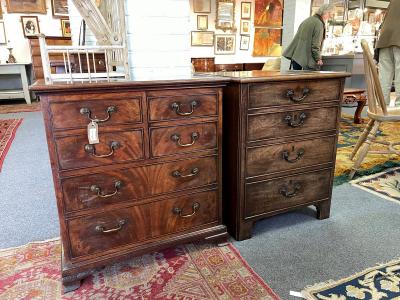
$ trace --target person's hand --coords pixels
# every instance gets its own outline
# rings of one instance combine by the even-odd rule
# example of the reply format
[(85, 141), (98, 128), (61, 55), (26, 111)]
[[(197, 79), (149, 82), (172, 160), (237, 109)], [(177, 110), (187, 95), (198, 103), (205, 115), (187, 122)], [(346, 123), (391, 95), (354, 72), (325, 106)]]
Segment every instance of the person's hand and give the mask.
[(323, 61), (321, 59), (317, 61), (317, 65), (322, 66), (323, 65)]

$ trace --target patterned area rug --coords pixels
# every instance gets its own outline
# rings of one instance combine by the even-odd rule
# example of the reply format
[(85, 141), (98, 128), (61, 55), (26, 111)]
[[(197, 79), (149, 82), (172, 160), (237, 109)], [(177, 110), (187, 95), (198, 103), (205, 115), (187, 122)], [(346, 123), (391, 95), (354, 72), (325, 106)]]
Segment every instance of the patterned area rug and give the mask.
[[(365, 119), (363, 124), (354, 124), (352, 115), (343, 114), (340, 123), (340, 132), (338, 141), (334, 184), (338, 185), (348, 181), (348, 175), (354, 162), (349, 159), (349, 157), (353, 149), (353, 148), (367, 123)], [(372, 154), (369, 153), (362, 163), (360, 171), (356, 173), (356, 176), (364, 176), (374, 174), (396, 166), (400, 166), (400, 157), (394, 155)], [(378, 134), (378, 140), (383, 138), (388, 141), (400, 141), (400, 125), (392, 122), (387, 122), (382, 125)], [(384, 146), (376, 144), (371, 145), (372, 150), (382, 149)]]
[(27, 104), (23, 103), (19, 104), (10, 104), (12, 105), (5, 104), (1, 104), (0, 107), (0, 114), (14, 113), (25, 112), (32, 112), (41, 111), (41, 103), (39, 102), (32, 102), (32, 104)]
[(334, 282), (318, 284), (312, 287), (308, 287), (302, 292), (306, 299), (331, 300), (354, 300), (359, 299), (370, 300), (375, 300), (400, 299), (400, 260), (396, 260), (383, 265), (378, 266), (371, 268), (347, 278)]
[(360, 188), (376, 195), (385, 199), (393, 201), (400, 204), (400, 167), (396, 167), (383, 172), (361, 178), (356, 180), (351, 181), (351, 184), (356, 187)]
[(6, 155), (8, 151), (15, 136), (15, 133), (17, 129), (22, 122), (22, 119), (6, 119), (4, 120), (0, 119), (0, 171)]
[(58, 239), (49, 241), (33, 243), (20, 247), (0, 250), (0, 299), (103, 299), (199, 299), (280, 299), (247, 264), (231, 244), (221, 247), (208, 244), (189, 244), (133, 258), (127, 261), (107, 267), (85, 279), (79, 289), (61, 296), (60, 259), (61, 247)]

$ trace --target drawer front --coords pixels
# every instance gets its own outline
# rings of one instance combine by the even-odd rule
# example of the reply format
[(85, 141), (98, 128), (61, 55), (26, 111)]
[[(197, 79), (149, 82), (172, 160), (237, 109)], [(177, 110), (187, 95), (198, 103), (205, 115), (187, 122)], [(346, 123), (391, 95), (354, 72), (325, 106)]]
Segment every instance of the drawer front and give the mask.
[(216, 116), (218, 113), (218, 93), (214, 90), (209, 91), (205, 90), (203, 95), (200, 92), (196, 93), (185, 92), (183, 93), (177, 90), (176, 95), (171, 95), (152, 97), (148, 97), (149, 106), (150, 121), (157, 121), (177, 119), (186, 119), (194, 117)]
[(292, 169), (311, 166), (324, 163), (334, 162), (335, 136), (330, 137), (326, 137), (275, 145), (265, 146), (252, 148), (248, 148), (247, 153), (247, 177), (256, 176), (269, 173), (287, 171)]
[(88, 143), (87, 135), (80, 135), (57, 138), (56, 141), (57, 152), (59, 163), (61, 169), (71, 169), (85, 167), (89, 167), (105, 165), (116, 163), (122, 163), (142, 159), (144, 155), (143, 152), (143, 145), (142, 130), (130, 130), (132, 131), (100, 133), (99, 138), (100, 144), (90, 145)]
[(217, 183), (217, 159), (213, 157), (208, 158), (198, 158), (170, 163), (127, 169), (65, 179), (62, 180), (62, 186), (65, 210), (69, 212), (91, 208), (102, 207), (126, 201), (132, 201), (149, 196), (182, 190), (213, 184)]
[(304, 174), (302, 174), (266, 181), (248, 184), (246, 186), (246, 196), (244, 214), (246, 218), (278, 210), (285, 209), (298, 205), (309, 203), (330, 197), (331, 189), (329, 188), (331, 181), (331, 169)]
[(248, 120), (248, 141), (255, 141), (264, 139), (285, 137), (289, 136), (305, 134), (322, 131), (335, 130), (336, 128), (339, 107), (331, 107), (327, 108), (305, 109), (275, 113), (255, 115), (249, 115)]
[(138, 123), (142, 122), (141, 103), (140, 105), (141, 96), (132, 96), (132, 98), (128, 100), (106, 100), (96, 101), (96, 95), (92, 95), (93, 100), (86, 100), (77, 102), (55, 103), (51, 103), (50, 107), (52, 118), (53, 127), (56, 129), (83, 128), (87, 126), (90, 122), (90, 118), (102, 120), (98, 122), (99, 126), (126, 124)]
[(159, 236), (192, 229), (191, 228), (218, 221), (219, 211), (218, 194), (217, 190), (212, 192), (205, 192), (192, 195), (155, 203), (152, 209), (152, 215), (154, 216), (152, 219), (153, 236)]
[(335, 79), (335, 80), (303, 81), (270, 83), (266, 84), (256, 84), (250, 85), (249, 96), (249, 108), (257, 108), (277, 105), (281, 105), (304, 104), (325, 101), (339, 100), (340, 85), (340, 81)]
[(151, 237), (151, 228), (148, 226), (152, 216), (149, 205), (131, 207), (128, 209), (109, 211), (105, 213), (71, 220), (68, 221), (68, 229), (71, 245), (72, 258), (95, 253), (108, 250), (125, 245), (141, 241)]
[(182, 126), (159, 128), (151, 128), (150, 132), (151, 138), (151, 150), (153, 156), (161, 156), (179, 153), (191, 152), (197, 150), (217, 149), (217, 123), (203, 123), (201, 124), (193, 124)]

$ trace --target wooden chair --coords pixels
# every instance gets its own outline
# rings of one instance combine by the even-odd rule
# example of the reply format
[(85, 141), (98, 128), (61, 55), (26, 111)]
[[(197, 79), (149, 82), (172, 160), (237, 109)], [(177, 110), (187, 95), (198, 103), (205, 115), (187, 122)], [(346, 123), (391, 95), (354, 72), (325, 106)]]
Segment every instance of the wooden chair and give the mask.
[[(400, 142), (393, 143), (386, 141), (377, 141), (376, 137), (379, 127), (382, 122), (400, 122), (400, 108), (387, 108), (379, 81), (377, 69), (373, 60), (373, 58), (366, 41), (362, 39), (361, 44), (363, 50), (364, 66), (366, 80), (368, 101), (368, 109), (367, 114), (370, 119), (366, 127), (357, 142), (349, 158), (353, 160), (358, 152), (358, 156), (353, 166), (348, 178), (352, 179), (359, 168), (367, 153), (388, 154), (395, 154), (400, 155), (400, 150), (396, 150), (395, 146), (400, 144)], [(386, 150), (369, 151), (371, 143), (379, 143), (387, 146)]]

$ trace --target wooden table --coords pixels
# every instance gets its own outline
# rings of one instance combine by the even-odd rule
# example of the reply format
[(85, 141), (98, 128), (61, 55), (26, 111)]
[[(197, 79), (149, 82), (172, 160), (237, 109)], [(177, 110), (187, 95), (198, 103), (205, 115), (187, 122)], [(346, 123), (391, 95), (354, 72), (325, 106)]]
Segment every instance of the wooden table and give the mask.
[(362, 122), (361, 113), (366, 104), (367, 99), (365, 94), (365, 90), (363, 89), (344, 89), (342, 103), (347, 103), (345, 104), (353, 103), (357, 103), (357, 108), (354, 115), (354, 123), (357, 124), (361, 124)]
[(27, 73), (27, 66), (31, 64), (21, 63), (16, 63), (14, 64), (0, 64), (0, 75), (11, 75), (16, 74), (20, 75), (21, 79), (22, 88), (20, 89), (0, 90), (0, 99), (17, 99), (24, 98), (27, 104), (31, 104), (31, 98), (30, 93), (28, 89), (29, 85)]

